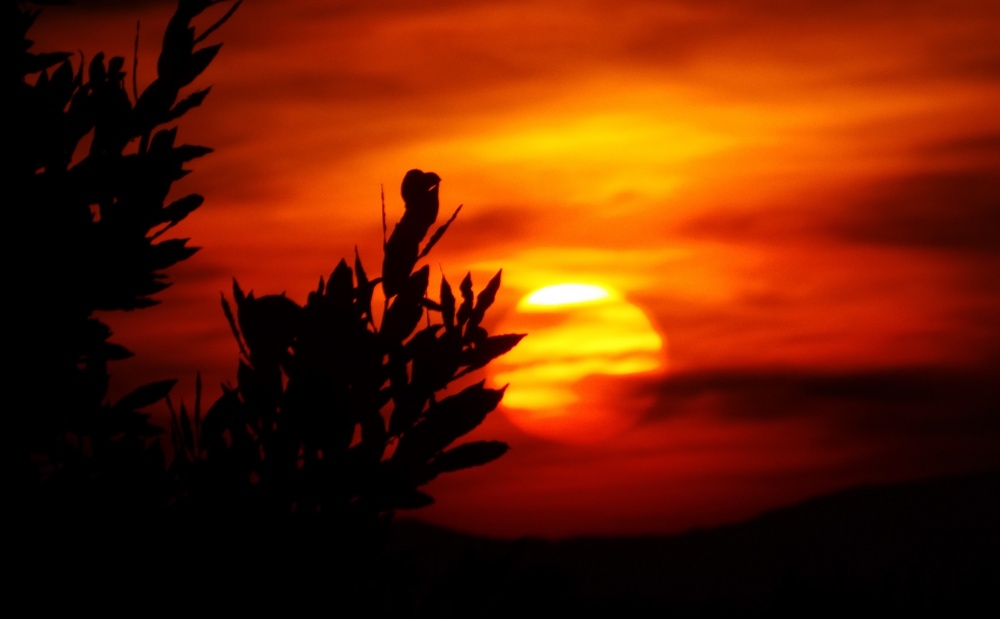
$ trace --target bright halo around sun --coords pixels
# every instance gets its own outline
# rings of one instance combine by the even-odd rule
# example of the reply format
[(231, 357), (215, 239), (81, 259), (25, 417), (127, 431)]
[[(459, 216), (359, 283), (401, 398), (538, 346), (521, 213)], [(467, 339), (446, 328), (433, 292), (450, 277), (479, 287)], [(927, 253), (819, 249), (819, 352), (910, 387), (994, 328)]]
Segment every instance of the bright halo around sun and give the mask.
[(642, 379), (665, 369), (664, 341), (643, 311), (607, 287), (580, 283), (566, 283), (544, 287), (525, 296), (500, 326), (499, 332), (528, 333), (512, 351), (493, 362), (494, 381), (509, 385), (502, 402), (503, 409), (511, 421), (525, 432), (549, 439), (574, 443), (591, 443), (616, 435), (634, 425), (649, 407), (651, 398), (636, 388)]

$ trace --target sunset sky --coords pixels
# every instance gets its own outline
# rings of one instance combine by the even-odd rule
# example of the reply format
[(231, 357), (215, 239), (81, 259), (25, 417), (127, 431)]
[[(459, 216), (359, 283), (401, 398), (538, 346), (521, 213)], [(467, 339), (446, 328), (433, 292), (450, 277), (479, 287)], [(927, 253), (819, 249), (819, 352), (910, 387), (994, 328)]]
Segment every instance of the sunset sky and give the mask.
[[(593, 375), (570, 382), (579, 399), (566, 414), (610, 414), (608, 435), (569, 441), (529, 434), (498, 410), (474, 435), (509, 442), (511, 452), (488, 466), (436, 479), (426, 489), (439, 503), (412, 515), (461, 530), (500, 536), (665, 533), (738, 520), (765, 509), (856, 484), (1000, 467), (1000, 4), (994, 0), (774, 1), (494, 1), (452, 0), (364, 2), (248, 0), (210, 40), (224, 48), (195, 87), (214, 86), (206, 102), (180, 121), (180, 141), (214, 148), (174, 190), (203, 193), (207, 202), (176, 230), (203, 250), (168, 273), (174, 283), (154, 309), (105, 318), (136, 357), (111, 368), (117, 394), (153, 379), (180, 378), (174, 398), (191, 403), (198, 370), (211, 400), (236, 379), (237, 348), (218, 304), (234, 278), (258, 294), (285, 292), (298, 302), (356, 246), (369, 272), (377, 272), (381, 256), (381, 186), (391, 223), (403, 213), (398, 185), (407, 169), (418, 168), (441, 175), (441, 212), (465, 206), (430, 258), (433, 290), (441, 271), (455, 284), (470, 270), (477, 290), (501, 267), (504, 280), (488, 326), (499, 331), (527, 328), (542, 341), (520, 299), (545, 286), (577, 282), (609, 290), (614, 308), (593, 321), (565, 306), (586, 328), (562, 338), (567, 356), (634, 336), (639, 348), (587, 353)], [(136, 20), (140, 20), (139, 85), (149, 84), (172, 2), (80, 2), (75, 6), (45, 8), (29, 35), (38, 51), (104, 52), (132, 59)], [(633, 373), (601, 370), (641, 349), (657, 357)]]

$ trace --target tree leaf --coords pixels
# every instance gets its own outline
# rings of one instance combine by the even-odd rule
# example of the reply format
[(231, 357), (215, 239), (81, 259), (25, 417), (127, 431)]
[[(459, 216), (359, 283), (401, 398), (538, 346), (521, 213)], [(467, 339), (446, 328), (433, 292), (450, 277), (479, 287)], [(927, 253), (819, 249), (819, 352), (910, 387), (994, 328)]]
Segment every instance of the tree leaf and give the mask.
[(508, 444), (498, 441), (477, 441), (457, 446), (436, 456), (430, 464), (436, 473), (451, 472), (471, 467), (483, 465), (499, 458), (509, 450)]
[(106, 72), (104, 64), (104, 56), (103, 52), (98, 52), (92, 60), (89, 66), (89, 79), (91, 84), (95, 85), (105, 82), (106, 78)]
[(109, 342), (104, 342), (101, 347), (100, 353), (103, 358), (109, 360), (122, 360), (130, 358), (135, 355), (133, 353), (123, 346)]
[(341, 259), (331, 274), (326, 287), (325, 298), (329, 299), (339, 306), (345, 307), (351, 304), (354, 296), (353, 277), (352, 271), (344, 259)]
[(413, 332), (424, 312), (420, 302), (425, 296), (429, 278), (429, 267), (425, 265), (411, 276), (407, 281), (407, 285), (394, 299), (384, 315), (380, 332), (386, 342), (395, 345), (400, 344)]
[(440, 290), (440, 300), (442, 317), (446, 330), (450, 331), (455, 328), (455, 306), (456, 300), (454, 296), (450, 285), (442, 274)]
[(475, 306), (471, 313), (469, 320), (469, 326), (478, 326), (481, 322), (485, 315), (486, 310), (494, 303), (496, 295), (500, 285), (502, 269), (495, 274), (488, 283), (486, 287), (481, 291), (477, 297)]
[(211, 90), (211, 87), (195, 92), (178, 102), (172, 107), (164, 118), (162, 122), (170, 122), (179, 118), (192, 109), (201, 105)]
[(450, 218), (443, 224), (438, 227), (416, 259), (419, 260), (429, 254), (431, 250), (443, 236), (451, 224), (456, 218), (463, 205), (459, 205)]
[(177, 380), (172, 379), (152, 383), (141, 386), (119, 399), (114, 405), (113, 409), (125, 411), (132, 410), (137, 410), (157, 402), (165, 398), (177, 382)]
[(477, 369), (485, 366), (494, 359), (510, 351), (524, 338), (526, 334), (505, 334), (497, 336), (491, 336), (477, 342), (473, 347), (463, 350), (461, 360), (461, 365), (467, 366), (471, 369)]
[[(241, 353), (244, 358), (249, 359), (249, 354), (246, 348), (242, 337), (238, 328), (236, 320), (227, 299), (225, 298), (224, 294), (220, 294), (222, 308), (226, 319), (231, 329), (231, 331), (238, 344)], [(239, 290), (238, 286), (234, 280), (234, 289)]]
[(485, 418), (487, 414), (494, 410), (501, 400), (506, 387), (498, 390), (485, 389), (484, 380), (442, 400), (428, 409), (423, 420), (402, 436), (392, 459), (407, 462), (424, 462), (445, 448), (455, 440), (476, 428)]
[(177, 84), (182, 87), (187, 85), (194, 81), (208, 66), (215, 57), (223, 44), (220, 43), (200, 49), (191, 54), (184, 71), (179, 74), (177, 78)]
[(201, 42), (213, 32), (231, 18), (232, 16), (242, 3), (242, 0), (237, 0), (234, 4), (224, 15), (224, 16), (217, 21), (208, 28), (200, 35), (194, 39), (193, 43), (197, 44)]
[(355, 298), (357, 303), (358, 315), (374, 328), (374, 321), (372, 309), (372, 299), (375, 283), (369, 281), (361, 261), (357, 248), (355, 246), (355, 273), (357, 280), (357, 287), (355, 291)]
[(175, 158), (180, 161), (186, 162), (203, 156), (212, 153), (213, 149), (206, 147), (184, 144), (173, 149), (173, 153)]
[(458, 309), (457, 316), (457, 323), (460, 328), (464, 326), (468, 320), (471, 314), (473, 306), (473, 292), (472, 285), (471, 274), (469, 271), (460, 284), (460, 292), (463, 300)]
[(45, 52), (47, 53), (31, 54), (25, 59), (24, 70), (26, 74), (30, 74), (37, 73), (66, 60), (73, 55), (68, 52)]
[(151, 238), (155, 239), (179, 223), (191, 213), (203, 204), (204, 199), (201, 195), (195, 194), (190, 194), (171, 203), (162, 209), (158, 219), (158, 223), (167, 223), (168, 225), (154, 233)]
[(443, 307), (438, 303), (429, 298), (425, 297), (419, 300), (422, 307), (434, 311), (441, 313)]
[(154, 134), (150, 143), (148, 152), (152, 155), (156, 154), (162, 156), (171, 151), (175, 142), (177, 133), (177, 127), (159, 131)]

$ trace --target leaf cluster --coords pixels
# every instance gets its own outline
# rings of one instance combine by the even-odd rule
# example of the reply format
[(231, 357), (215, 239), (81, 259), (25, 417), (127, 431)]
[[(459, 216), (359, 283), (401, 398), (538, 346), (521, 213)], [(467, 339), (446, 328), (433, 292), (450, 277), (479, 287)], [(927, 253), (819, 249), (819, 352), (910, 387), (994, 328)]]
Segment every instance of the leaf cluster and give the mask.
[(193, 194), (168, 202), (171, 184), (189, 174), (183, 165), (212, 151), (208, 148), (177, 143), (177, 127), (164, 127), (203, 102), (210, 88), (181, 97), (180, 92), (200, 75), (219, 51), (221, 44), (198, 48), (205, 35), (197, 36), (190, 21), (216, 2), (212, 0), (183, 0), (167, 26), (154, 80), (141, 94), (128, 95), (123, 57), (105, 58), (102, 52), (75, 68), (68, 53), (31, 54), (27, 30), (39, 14), (6, 4), (20, 46), (11, 76), (18, 122), (14, 135), (16, 178), (21, 186), (19, 210), (34, 213), (59, 234), (57, 247), (76, 259), (72, 262), (75, 301), (82, 310), (128, 310), (154, 305), (153, 295), (167, 287), (163, 270), (191, 256), (197, 250), (187, 246), (187, 239), (159, 239), (204, 202), (200, 195)]
[[(454, 216), (421, 245), (437, 217), (439, 176), (411, 169), (402, 182), (405, 212), (385, 244), (381, 277), (370, 278), (356, 253), (352, 266), (342, 259), (301, 305), (283, 295), (256, 296), (233, 283), (232, 304), (223, 296), (222, 307), (239, 346), (238, 387), (228, 389), (194, 425), (183, 407), (174, 422), (175, 470), (189, 493), (188, 503), (204, 510), (235, 509), (242, 513), (321, 514), (354, 522), (371, 522), (397, 509), (427, 506), (433, 499), (419, 488), (439, 475), (490, 462), (507, 452), (507, 444), (495, 441), (455, 442), (478, 426), (499, 403), (505, 389), (490, 389), (482, 381), (460, 390), (448, 390), (454, 382), (513, 348), (523, 335), (489, 335), (481, 324), (501, 285), (499, 272), (475, 295), (471, 275), (464, 276), (456, 296), (449, 282), (442, 276), (438, 301), (429, 297), (429, 266), (416, 264), (443, 235)], [(372, 307), (375, 288), (381, 284), (385, 310), (377, 317)]]
[[(153, 297), (169, 285), (164, 271), (198, 251), (185, 239), (162, 236), (202, 205), (203, 196), (192, 194), (170, 200), (172, 184), (188, 174), (185, 164), (210, 152), (208, 148), (180, 143), (174, 122), (203, 102), (210, 89), (181, 94), (214, 59), (221, 45), (201, 46), (205, 36), (229, 18), (239, 1), (215, 24), (197, 36), (191, 21), (219, 0), (181, 0), (167, 26), (154, 80), (140, 93), (133, 77), (131, 94), (126, 81), (125, 58), (96, 55), (88, 61), (66, 52), (34, 53), (28, 34), (40, 13), (21, 2), (3, 3), (6, 87), (10, 130), (5, 167), (11, 172), (8, 208), (21, 250), (15, 283), (21, 300), (15, 322), (25, 334), (16, 349), (25, 356), (18, 362), (31, 370), (25, 386), (33, 393), (45, 393), (44, 404), (28, 418), (23, 457), (42, 464), (29, 473), (46, 479), (57, 473), (91, 480), (127, 466), (129, 456), (113, 456), (131, 441), (136, 451), (159, 431), (139, 409), (162, 399), (174, 381), (164, 381), (139, 388), (113, 405), (107, 402), (108, 363), (129, 357), (131, 352), (110, 341), (111, 331), (96, 312), (141, 309), (157, 303)], [(163, 469), (162, 457), (150, 467)]]

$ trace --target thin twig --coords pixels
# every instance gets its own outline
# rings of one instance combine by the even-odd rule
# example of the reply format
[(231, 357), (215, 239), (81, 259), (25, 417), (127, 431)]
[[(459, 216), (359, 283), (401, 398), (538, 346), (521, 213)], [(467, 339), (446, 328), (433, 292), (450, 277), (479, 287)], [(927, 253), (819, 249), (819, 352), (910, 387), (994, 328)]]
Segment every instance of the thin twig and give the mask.
[(137, 77), (138, 53), (140, 30), (140, 21), (137, 19), (136, 28), (136, 33), (134, 43), (133, 59), (132, 82), (134, 102), (138, 103)]
[(387, 233), (386, 212), (384, 188), (384, 184), (380, 184), (381, 205), (382, 221), (383, 243), (383, 252), (385, 252), (387, 245)]
[(199, 37), (195, 38), (194, 43), (196, 45), (201, 42), (222, 25), (232, 16), (241, 4), (243, 0), (238, 0), (234, 4), (221, 19), (204, 31)]

